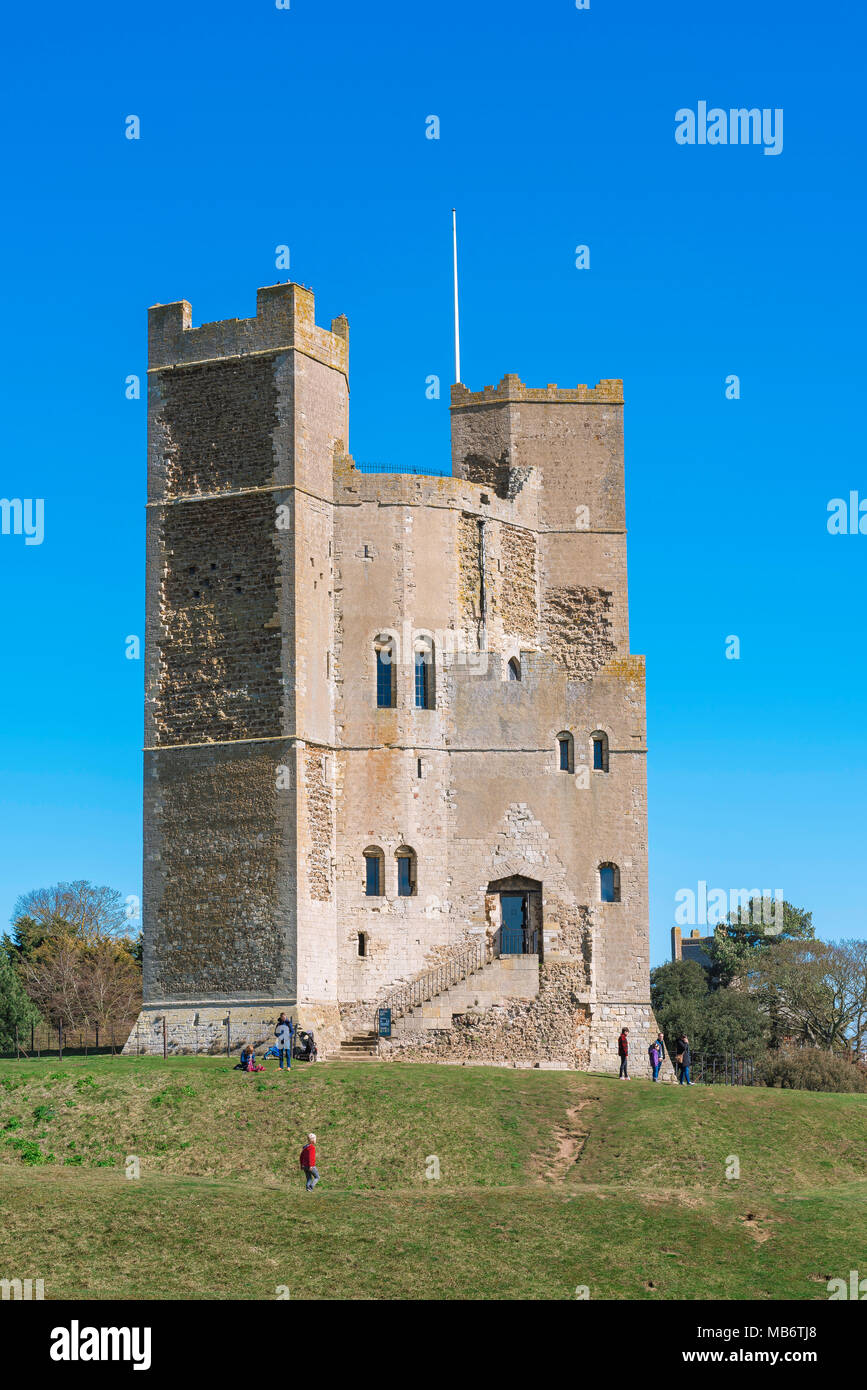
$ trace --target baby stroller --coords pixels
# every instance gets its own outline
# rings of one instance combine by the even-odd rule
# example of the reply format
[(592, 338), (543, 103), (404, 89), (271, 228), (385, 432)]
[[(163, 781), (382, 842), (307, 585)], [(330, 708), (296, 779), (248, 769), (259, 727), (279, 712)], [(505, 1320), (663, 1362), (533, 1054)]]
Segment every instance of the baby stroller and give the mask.
[(317, 1059), (317, 1049), (312, 1031), (298, 1030), (296, 1043), (293, 1049), (293, 1057), (299, 1061), (312, 1062)]

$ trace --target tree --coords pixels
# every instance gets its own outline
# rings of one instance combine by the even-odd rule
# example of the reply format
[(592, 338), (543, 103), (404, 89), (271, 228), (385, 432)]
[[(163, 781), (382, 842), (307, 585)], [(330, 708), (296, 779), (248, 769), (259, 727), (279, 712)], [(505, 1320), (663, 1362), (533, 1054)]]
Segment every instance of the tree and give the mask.
[(110, 887), (93, 885), (84, 879), (68, 883), (59, 883), (49, 888), (34, 889), (18, 898), (12, 916), (12, 931), (0, 940), (0, 957), (5, 957), (17, 968), (34, 957), (46, 943), (65, 937), (90, 945), (104, 941), (114, 941), (125, 946), (141, 963), (141, 942), (129, 934), (130, 922), (120, 893)]
[(107, 939), (84, 943), (72, 934), (51, 937), (21, 964), (20, 973), (28, 994), (53, 1024), (62, 1024), (66, 1029), (89, 1028), (116, 1020), (128, 1020), (138, 1012), (141, 1002), (141, 972), (127, 943)]
[(773, 931), (767, 921), (766, 905), (761, 898), (753, 898), (746, 909), (731, 912), (727, 920), (716, 928), (708, 949), (712, 961), (711, 974), (711, 988), (725, 988), (736, 981), (745, 982), (752, 972), (759, 969), (767, 953), (782, 943), (794, 940), (812, 940), (815, 936), (811, 912), (797, 908), (785, 901), (782, 905), (782, 927), (775, 921)]
[(28, 1035), (31, 1024), (38, 1024), (40, 1020), (39, 1012), (27, 995), (15, 971), (7, 960), (0, 958), (0, 1051), (8, 1051), (14, 1048), (16, 1028), (21, 1042), (29, 1041)]
[(67, 883), (62, 882), (47, 888), (34, 889), (19, 897), (12, 912), (13, 941), (24, 955), (40, 943), (37, 937), (45, 938), (64, 931), (88, 944), (106, 939), (116, 939), (128, 936), (129, 923), (120, 891), (106, 886), (97, 886), (83, 879)]
[(773, 1023), (774, 1043), (778, 1046), (788, 1040), (830, 1050), (859, 1049), (863, 1041), (867, 1002), (867, 943), (832, 944), (814, 940), (782, 942), (766, 953), (750, 976), (750, 989), (761, 1001)]
[(830, 971), (838, 980), (841, 993), (847, 1004), (850, 1020), (848, 1034), (851, 1047), (857, 1058), (864, 1059), (867, 1048), (867, 941), (850, 940), (832, 944)]
[(757, 1056), (767, 1045), (767, 1025), (758, 1001), (747, 994), (732, 990), (712, 990), (708, 971), (694, 961), (672, 961), (651, 971), (651, 998), (655, 1015), (665, 1037), (670, 1053), (680, 1033), (687, 1033), (694, 1053), (735, 1053), (740, 1056)]
[(744, 1057), (757, 1057), (763, 1054), (768, 1046), (769, 1032), (768, 1020), (758, 1000), (736, 989), (708, 991), (704, 1007), (699, 1038), (694, 1044), (697, 1050), (715, 1054), (732, 1053)]

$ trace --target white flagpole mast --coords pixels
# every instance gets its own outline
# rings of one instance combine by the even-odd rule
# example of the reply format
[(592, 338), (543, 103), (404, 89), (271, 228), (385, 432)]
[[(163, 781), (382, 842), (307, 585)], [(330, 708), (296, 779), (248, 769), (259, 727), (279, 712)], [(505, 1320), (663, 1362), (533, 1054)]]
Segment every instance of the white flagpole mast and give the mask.
[(453, 234), (453, 263), (454, 285), (454, 328), (455, 350), (455, 382), (459, 384), (461, 380), (460, 367), (459, 315), (458, 302), (458, 279), (457, 256), (456, 211), (452, 208)]

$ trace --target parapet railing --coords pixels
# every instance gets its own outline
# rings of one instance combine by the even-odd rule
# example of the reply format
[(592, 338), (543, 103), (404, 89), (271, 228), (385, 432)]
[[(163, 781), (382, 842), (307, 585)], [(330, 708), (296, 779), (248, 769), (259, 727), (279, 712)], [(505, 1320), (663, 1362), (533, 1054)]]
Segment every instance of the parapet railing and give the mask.
[(383, 1009), (390, 1009), (393, 1018), (401, 1017), (479, 971), (494, 958), (493, 948), (490, 942), (486, 939), (459, 947), (448, 959), (424, 972), (415, 979), (392, 989), (379, 1007)]
[(428, 468), (406, 463), (392, 463), (373, 461), (361, 461), (353, 460), (353, 466), (357, 472), (368, 475), (389, 475), (394, 474), (432, 477), (453, 476), (449, 473), (432, 472)]

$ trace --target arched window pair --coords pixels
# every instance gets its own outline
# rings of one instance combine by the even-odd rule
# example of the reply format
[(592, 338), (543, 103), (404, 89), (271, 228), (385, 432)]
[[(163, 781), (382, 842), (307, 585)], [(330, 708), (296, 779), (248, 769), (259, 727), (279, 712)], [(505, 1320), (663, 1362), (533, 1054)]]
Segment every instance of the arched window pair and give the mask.
[[(413, 653), (414, 665), (414, 706), (420, 709), (435, 709), (435, 650), (433, 640), (422, 635), (415, 640)], [(396, 659), (394, 639), (390, 635), (383, 633), (376, 638), (374, 645), (376, 668), (376, 703), (378, 708), (394, 708), (396, 704), (396, 688), (395, 673)]]
[[(364, 851), (365, 869), (365, 895), (374, 897), (385, 896), (385, 855), (379, 847), (373, 846)], [(415, 852), (407, 846), (402, 846), (395, 853), (397, 868), (397, 886), (398, 896), (415, 896), (417, 889), (417, 860)]]
[[(609, 769), (609, 747), (607, 735), (600, 730), (591, 734), (592, 751), (593, 759), (592, 764), (593, 770), (607, 773)], [(557, 735), (559, 770), (571, 773), (575, 771), (574, 750), (574, 740), (572, 734), (566, 730)]]

